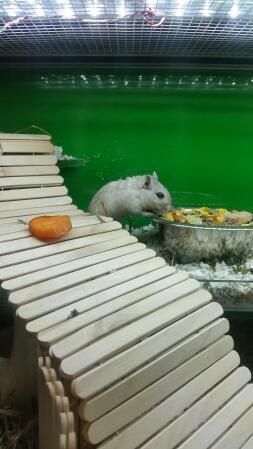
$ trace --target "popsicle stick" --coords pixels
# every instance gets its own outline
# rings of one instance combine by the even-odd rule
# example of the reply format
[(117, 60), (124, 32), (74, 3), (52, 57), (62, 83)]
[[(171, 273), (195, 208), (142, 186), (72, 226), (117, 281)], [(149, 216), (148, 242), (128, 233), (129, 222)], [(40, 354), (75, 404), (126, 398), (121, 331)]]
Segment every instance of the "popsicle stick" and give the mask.
[[(252, 433), (253, 413), (253, 409), (251, 406), (250, 410), (241, 416), (245, 409), (244, 407), (237, 408), (237, 403), (232, 401), (220, 410), (192, 435), (186, 442), (179, 446), (179, 449), (206, 449), (212, 444), (211, 449), (239, 449)], [(214, 442), (219, 438), (219, 439), (215, 444)]]
[[(44, 215), (50, 216), (55, 215), (68, 215), (71, 217), (72, 225), (75, 224), (80, 225), (80, 219), (87, 215), (83, 211), (76, 208), (77, 209), (58, 210), (60, 211), (51, 212), (44, 214), (43, 213), (18, 217), (11, 218), (7, 218), (0, 220), (0, 234), (10, 233), (22, 230), (27, 230), (28, 224), (30, 220), (39, 216)], [(63, 208), (64, 206), (60, 207)]]
[[(20, 215), (12, 217), (2, 218), (0, 221), (0, 230), (5, 229), (9, 225), (11, 227), (16, 225), (20, 225), (26, 226), (22, 223), (28, 223), (30, 220), (39, 216), (48, 215), (48, 216), (57, 215), (68, 215), (73, 218), (74, 217), (88, 216), (88, 214), (82, 210), (78, 209), (70, 204), (69, 205), (57, 206), (51, 208), (47, 211), (43, 212), (43, 207), (42, 212), (38, 213), (32, 213), (32, 209), (30, 214), (24, 215)], [(22, 213), (26, 212), (24, 209)]]
[[(43, 344), (51, 345), (54, 341), (59, 340), (69, 335), (76, 333), (80, 330), (94, 322), (98, 322), (98, 324), (103, 325), (104, 321), (100, 318), (107, 317), (105, 319), (121, 309), (123, 314), (126, 312), (126, 308), (135, 303), (149, 296), (162, 291), (170, 286), (177, 284), (187, 279), (189, 277), (184, 273), (178, 273), (172, 274), (167, 277), (156, 281), (155, 281), (124, 295), (116, 297), (113, 301), (110, 301), (83, 313), (56, 326), (38, 334), (38, 340)], [(54, 347), (50, 348), (54, 353)], [(102, 327), (101, 329), (101, 336), (102, 334)], [(114, 327), (110, 328), (111, 331)]]
[(179, 342), (218, 318), (222, 315), (223, 311), (220, 305), (216, 303), (212, 303), (192, 313), (167, 327), (163, 329), (124, 351), (76, 378), (72, 382), (72, 388), (73, 394), (81, 399), (88, 399), (139, 367), (144, 363), (151, 360), (151, 359)]
[(72, 355), (64, 359), (61, 364), (61, 373), (68, 378), (73, 378), (78, 376), (96, 364), (120, 351), (136, 343), (141, 339), (177, 320), (210, 302), (211, 296), (207, 291), (200, 289), (195, 293), (187, 295), (186, 297), (166, 306), (131, 324), (109, 335)]
[[(245, 383), (249, 381), (250, 374), (247, 368), (243, 367), (239, 369), (226, 380), (224, 380), (221, 384), (208, 394), (194, 406), (175, 421), (176, 422), (167, 428), (166, 428), (149, 442), (140, 447), (143, 449), (149, 449), (153, 448), (170, 449), (174, 448), (177, 443), (181, 441), (187, 436), (199, 425), (203, 423), (229, 399), (242, 388)], [(234, 413), (238, 415), (242, 414), (253, 402), (253, 385), (248, 385), (233, 398), (232, 398), (224, 410), (228, 410), (231, 415)], [(229, 384), (229, 388), (227, 388), (222, 391), (221, 386), (225, 387), (232, 378), (233, 383)]]
[(60, 396), (61, 397), (65, 396), (63, 395), (65, 394), (63, 385), (61, 381), (57, 380), (51, 383), (53, 384), (55, 391), (56, 395)]
[[(79, 413), (80, 417), (87, 421), (92, 422), (104, 415), (111, 410), (123, 403), (143, 389), (150, 386), (164, 376), (178, 367), (200, 351), (207, 347), (223, 336), (228, 330), (229, 327), (227, 319), (220, 319), (208, 325), (198, 332), (180, 342), (160, 355), (155, 355), (157, 356), (143, 366), (124, 378), (101, 393), (85, 401), (82, 401), (79, 406)], [(224, 337), (230, 339), (232, 348), (232, 337)]]
[(26, 226), (24, 223), (29, 223), (30, 220), (39, 216), (43, 216), (48, 215), (46, 216), (61, 215), (69, 215), (71, 218), (71, 220), (75, 220), (85, 216), (89, 216), (89, 214), (81, 210), (76, 207), (70, 207), (73, 205), (69, 204), (70, 205), (57, 206), (53, 207), (48, 211), (37, 213), (32, 213), (25, 215), (21, 215), (14, 217), (5, 218), (1, 219), (0, 224), (0, 230), (5, 229), (9, 225), (14, 228), (15, 224)]
[(51, 359), (48, 355), (44, 357), (44, 365), (48, 370), (51, 369), (52, 365), (51, 363)]
[(28, 225), (25, 225), (23, 230), (16, 230), (12, 232), (4, 232), (0, 233), (0, 243), (9, 242), (15, 240), (23, 239), (31, 236), (30, 232), (26, 229), (28, 229)]
[(56, 445), (57, 449), (68, 449), (67, 436), (67, 434), (63, 434), (61, 432), (58, 436), (58, 439)]
[(57, 436), (58, 437), (56, 442), (57, 448), (58, 449), (68, 449), (67, 444), (67, 435), (68, 431), (67, 422), (67, 414), (65, 413), (61, 413), (57, 415), (57, 419), (55, 428), (55, 432)]
[[(20, 199), (16, 201), (12, 200), (13, 201), (2, 201), (0, 204), (1, 219), (9, 215), (9, 213), (15, 211), (16, 215), (16, 209), (24, 209), (23, 214), (25, 213), (25, 209), (38, 208), (38, 203), (40, 204), (41, 208), (47, 206), (56, 206), (70, 204), (72, 203), (72, 199), (68, 196), (55, 196), (49, 197), (49, 194), (47, 198), (33, 199), (23, 199), (25, 200)], [(61, 189), (65, 189), (65, 187), (59, 187)], [(52, 189), (59, 189), (58, 187)], [(1, 194), (5, 192), (0, 192)]]
[[(154, 270), (150, 272), (150, 264), (146, 265), (146, 271), (139, 272), (136, 278), (132, 273), (136, 274), (131, 269), (131, 274), (129, 278), (124, 278), (121, 284), (112, 287), (89, 296), (84, 299), (77, 300), (74, 305), (75, 310), (80, 314), (85, 313), (85, 317), (87, 317), (87, 323), (99, 314), (99, 310), (98, 307), (105, 305), (112, 300), (116, 301), (118, 297), (122, 296), (146, 285), (150, 285), (158, 280), (170, 275), (175, 272), (174, 268), (168, 266), (157, 267), (157, 258), (152, 259), (152, 263), (155, 263)], [(68, 319), (73, 309), (73, 304), (71, 304), (55, 311), (27, 323), (26, 328), (28, 332), (37, 333), (47, 329), (50, 332), (49, 328), (61, 322), (62, 326), (59, 326), (59, 332), (61, 332), (62, 327), (68, 331), (70, 323), (78, 319), (78, 317), (73, 320)], [(84, 318), (80, 316), (81, 321)]]
[(6, 206), (5, 202), (10, 201), (23, 200), (32, 199), (47, 198), (60, 196), (64, 196), (69, 192), (65, 186), (61, 186), (59, 187), (47, 187), (29, 188), (25, 188), (4, 190), (0, 191), (0, 211), (6, 210)]
[(25, 320), (30, 320), (38, 317), (42, 315), (56, 310), (66, 305), (75, 303), (78, 299), (82, 299), (86, 298), (92, 294), (98, 293), (112, 286), (119, 285), (123, 282), (132, 278), (138, 277), (140, 275), (159, 268), (165, 265), (164, 259), (158, 258), (154, 258), (150, 260), (149, 259), (113, 273), (104, 276), (85, 283), (85, 288), (83, 284), (75, 286), (70, 289), (66, 289), (60, 292), (35, 301), (32, 303), (19, 307), (17, 314)]
[(77, 436), (75, 432), (69, 432), (67, 435), (67, 445), (68, 449), (77, 449)]
[(32, 141), (49, 141), (51, 140), (51, 136), (46, 134), (31, 134), (13, 133), (0, 133), (0, 141), (10, 140), (13, 141), (21, 141), (25, 140)]
[(33, 153), (31, 154), (42, 153), (40, 154), (47, 153), (51, 153), (53, 149), (53, 145), (50, 141), (34, 140), (33, 141), (27, 140), (2, 140), (0, 136), (1, 154), (5, 154), (18, 153), (26, 154)]
[(92, 442), (97, 443), (112, 435), (154, 407), (171, 394), (180, 388), (189, 381), (223, 357), (232, 350), (233, 342), (230, 337), (223, 337), (223, 338), (195, 356), (176, 369), (136, 395), (120, 406), (114, 409), (93, 423), (85, 425), (83, 432), (85, 433), (87, 439)]
[[(20, 223), (16, 217), (16, 221), (14, 222), (1, 223), (1, 220), (0, 223), (0, 236), (3, 234), (9, 234), (14, 233), (20, 231), (27, 230), (28, 227), (27, 222), (23, 222), (22, 218), (21, 220), (20, 218)], [(22, 223), (21, 221), (22, 219)]]
[[(82, 226), (77, 228), (72, 229), (69, 233), (57, 240), (57, 242), (61, 242), (77, 238), (111, 231), (121, 229), (121, 224), (117, 222), (114, 221), (110, 222), (93, 225)], [(41, 241), (34, 237), (26, 237), (28, 238), (20, 239), (9, 242), (0, 243), (0, 254), (5, 255), (18, 252), (19, 251), (23, 251), (27, 249), (37, 248), (43, 246), (48, 245), (48, 243)]]
[(66, 413), (70, 411), (70, 407), (69, 400), (67, 396), (63, 396), (65, 397), (62, 397), (62, 411)]
[(26, 217), (25, 220), (27, 220), (36, 216), (43, 215), (48, 214), (46, 213), (51, 213), (55, 214), (58, 210), (59, 212), (68, 210), (71, 211), (78, 210), (76, 205), (70, 204), (66, 204), (64, 205), (56, 205), (41, 207), (36, 207), (25, 209), (16, 209), (4, 212), (1, 212), (1, 215), (0, 224), (12, 222), (17, 222), (18, 219), (23, 219), (21, 218)]
[[(233, 351), (196, 377), (162, 403), (139, 419), (120, 433), (98, 447), (105, 449), (115, 449), (119, 447), (119, 440), (121, 449), (134, 449), (138, 447), (147, 448), (172, 449), (185, 438), (199, 425), (203, 422), (237, 392), (248, 382), (250, 376), (249, 371), (245, 368), (238, 368), (234, 373), (230, 374), (239, 364), (239, 356)], [(154, 436), (151, 440), (148, 439)], [(211, 389), (210, 393), (207, 392)]]
[(63, 184), (64, 179), (60, 176), (48, 175), (50, 176), (41, 176), (38, 175), (34, 176), (14, 176), (10, 177), (6, 176), (4, 177), (0, 176), (0, 188), (17, 188), (21, 187), (40, 186), (38, 187), (44, 186), (48, 186), (59, 185)]
[(118, 247), (86, 257), (82, 257), (75, 260), (71, 260), (68, 262), (33, 273), (23, 276), (18, 277), (2, 283), (2, 288), (11, 291), (26, 288), (26, 287), (54, 279), (58, 276), (60, 276), (93, 266), (95, 271), (96, 269), (95, 265), (103, 263), (103, 262), (116, 259), (128, 254), (137, 252), (145, 249), (145, 245), (140, 243), (133, 243), (124, 246), (120, 245)]
[(55, 369), (51, 368), (48, 369), (49, 381), (51, 382), (55, 382), (57, 379), (57, 375)]
[(69, 412), (67, 413), (68, 425), (68, 432), (73, 432), (75, 429), (75, 421), (73, 412)]
[[(0, 165), (0, 177), (18, 177), (29, 176), (34, 177), (44, 175), (56, 175), (59, 173), (60, 169), (55, 165), (46, 165), (38, 166), (34, 165), (28, 166), (21, 166), (23, 165), (17, 166), (10, 166), (4, 167)], [(0, 156), (0, 161), (2, 157), (3, 156)]]
[(0, 167), (25, 166), (45, 166), (54, 165), (58, 162), (56, 156), (52, 155), (10, 155), (6, 156), (0, 155)]
[(183, 281), (179, 284), (165, 288), (164, 290), (154, 294), (148, 294), (142, 300), (130, 305), (122, 310), (96, 321), (67, 337), (62, 339), (51, 348), (51, 354), (61, 360), (89, 345), (97, 339), (102, 337), (145, 316), (157, 310), (161, 309), (172, 302), (199, 289), (199, 283), (191, 279)]
[[(19, 226), (23, 226), (24, 229), (15, 231), (11, 230), (10, 232), (1, 232), (1, 228), (0, 231), (0, 243), (9, 241), (14, 240), (18, 240), (24, 238), (31, 237), (31, 234), (28, 229), (28, 223), (24, 224), (19, 224)], [(101, 222), (99, 218), (95, 216), (90, 216), (83, 215), (71, 218), (72, 226), (72, 228), (74, 228), (91, 225), (94, 224), (100, 224)], [(109, 217), (105, 217), (104, 219), (103, 217), (104, 222), (110, 222), (113, 220)]]
[(42, 368), (44, 365), (44, 361), (43, 356), (39, 356), (38, 359), (38, 368)]
[(252, 449), (253, 447), (253, 436), (251, 436), (247, 441), (241, 448), (242, 449)]
[(43, 381), (45, 382), (49, 382), (50, 380), (50, 374), (48, 369), (44, 364), (41, 368), (40, 372), (41, 374), (41, 379), (45, 380)]
[[(58, 241), (49, 245), (47, 245), (31, 249), (28, 249), (21, 252), (14, 253), (7, 255), (6, 254), (4, 258), (0, 258), (0, 267), (8, 267), (14, 265), (19, 264), (23, 262), (30, 261), (49, 256), (62, 253), (71, 250), (83, 247), (84, 246), (89, 246), (100, 242), (112, 240), (123, 237), (129, 235), (128, 231), (120, 230), (115, 230), (104, 233), (81, 237), (80, 236), (74, 239), (68, 240)], [(80, 231), (75, 229), (75, 235), (77, 232), (79, 236)]]
[(18, 280), (20, 276), (24, 282), (24, 285), (29, 285), (28, 279), (31, 277), (26, 274), (41, 270), (45, 273), (45, 270), (50, 270), (50, 267), (62, 264), (96, 254), (116, 248), (118, 248), (136, 243), (137, 239), (132, 236), (123, 234), (122, 238), (106, 241), (88, 246), (84, 246), (80, 248), (67, 251), (54, 255), (41, 258), (4, 268), (0, 270), (0, 279), (5, 280), (15, 278)]
[[(152, 250), (144, 249), (137, 244), (139, 250), (136, 252), (118, 257), (109, 261), (103, 262), (93, 266), (85, 268), (56, 277), (53, 279), (49, 279), (45, 281), (39, 282), (33, 286), (26, 287), (9, 294), (9, 301), (14, 304), (21, 305), (32, 302), (37, 299), (41, 298), (44, 296), (51, 295), (55, 293), (79, 284), (84, 282), (106, 274), (114, 270), (126, 267), (133, 264), (155, 257), (155, 252)], [(137, 247), (127, 247), (130, 253)], [(52, 274), (57, 271), (57, 267), (52, 267)], [(124, 254), (124, 250), (122, 248), (122, 254)]]

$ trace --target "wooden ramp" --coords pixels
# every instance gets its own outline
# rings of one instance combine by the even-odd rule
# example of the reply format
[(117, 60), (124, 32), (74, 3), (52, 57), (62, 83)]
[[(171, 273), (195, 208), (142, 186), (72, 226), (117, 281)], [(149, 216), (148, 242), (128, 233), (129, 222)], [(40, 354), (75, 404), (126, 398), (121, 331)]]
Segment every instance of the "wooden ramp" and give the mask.
[[(105, 217), (90, 216), (73, 205), (56, 164), (56, 158), (51, 155), (52, 145), (48, 137), (0, 134), (0, 255), (0, 276), (2, 291), (6, 294), (16, 313), (16, 334), (13, 352), (13, 364), (17, 378), (17, 398), (27, 402), (32, 383), (31, 368), (28, 361), (30, 343), (36, 343), (35, 361), (38, 365), (39, 387), (40, 449), (80, 449), (93, 447), (111, 449), (253, 449), (253, 389), (249, 369), (240, 366), (239, 355), (234, 351), (232, 338), (228, 335), (229, 323), (223, 316), (222, 306), (212, 301), (211, 295), (185, 273), (176, 270), (126, 231), (122, 229), (121, 224)], [(68, 235), (51, 244), (46, 244), (30, 236), (25, 223), (33, 217), (46, 214), (70, 214), (74, 227)]]

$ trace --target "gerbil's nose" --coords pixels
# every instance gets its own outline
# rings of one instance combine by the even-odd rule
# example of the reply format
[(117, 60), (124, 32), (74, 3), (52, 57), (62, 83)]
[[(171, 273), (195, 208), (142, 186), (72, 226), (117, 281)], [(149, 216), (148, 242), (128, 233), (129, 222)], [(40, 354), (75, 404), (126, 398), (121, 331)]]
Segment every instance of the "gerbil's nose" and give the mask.
[(173, 210), (173, 206), (174, 205), (170, 204), (166, 206), (166, 213), (168, 213)]

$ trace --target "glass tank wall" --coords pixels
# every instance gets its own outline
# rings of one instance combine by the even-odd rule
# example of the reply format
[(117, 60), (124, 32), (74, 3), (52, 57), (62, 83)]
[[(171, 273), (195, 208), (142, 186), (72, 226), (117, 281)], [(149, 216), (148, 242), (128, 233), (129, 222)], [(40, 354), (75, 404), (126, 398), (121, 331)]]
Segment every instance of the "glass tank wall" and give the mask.
[(175, 206), (185, 205), (216, 206), (252, 210), (253, 120), (253, 71), (226, 71), (196, 68), (191, 70), (141, 65), (105, 66), (76, 65), (63, 67), (55, 65), (50, 67), (1, 68), (1, 115), (0, 130), (6, 132), (15, 132), (34, 124), (52, 133), (54, 144), (61, 146), (66, 154), (75, 158), (63, 164), (62, 172), (70, 194), (79, 207), (85, 208), (95, 191), (106, 182), (123, 177), (146, 173), (156, 170), (161, 180), (172, 193)]

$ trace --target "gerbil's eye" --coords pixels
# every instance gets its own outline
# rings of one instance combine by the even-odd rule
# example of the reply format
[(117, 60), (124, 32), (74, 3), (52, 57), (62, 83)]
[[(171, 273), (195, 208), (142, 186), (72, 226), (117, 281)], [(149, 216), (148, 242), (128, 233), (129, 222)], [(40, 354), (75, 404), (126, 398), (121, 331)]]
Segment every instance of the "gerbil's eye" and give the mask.
[(160, 198), (164, 198), (164, 194), (161, 192), (159, 192), (155, 194), (158, 196), (156, 197)]

